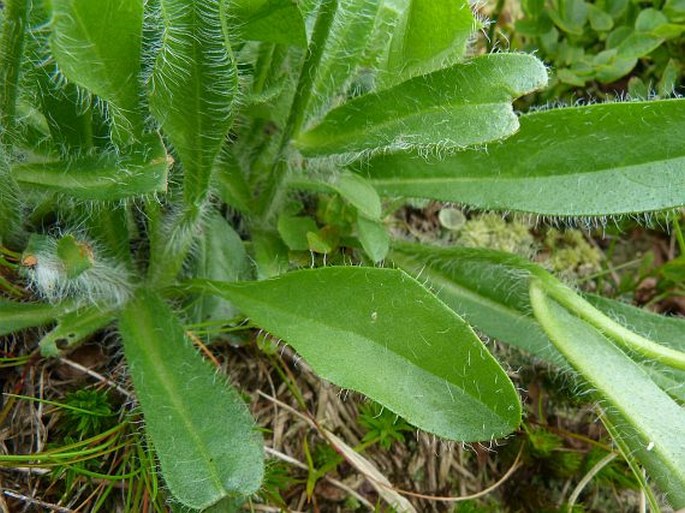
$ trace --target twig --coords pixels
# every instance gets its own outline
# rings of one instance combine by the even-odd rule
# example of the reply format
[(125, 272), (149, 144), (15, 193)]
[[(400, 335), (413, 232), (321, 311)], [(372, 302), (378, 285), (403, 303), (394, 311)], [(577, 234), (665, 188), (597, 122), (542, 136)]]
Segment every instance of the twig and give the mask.
[(10, 497), (35, 505), (39, 506), (58, 513), (74, 513), (74, 510), (68, 508), (45, 502), (35, 498), (20, 494), (16, 492), (9, 490), (3, 490), (3, 494)]
[(92, 370), (85, 367), (78, 363), (63, 357), (59, 359), (63, 363), (75, 369), (85, 373), (99, 381), (104, 383), (109, 386), (116, 389), (120, 393), (129, 399), (132, 397), (132, 394), (119, 385), (113, 381)]
[(568, 512), (571, 513), (574, 505), (585, 487), (594, 477), (598, 473), (606, 466), (617, 457), (617, 454), (612, 452), (608, 454), (593, 466), (588, 473), (584, 476), (570, 495), (568, 503)]

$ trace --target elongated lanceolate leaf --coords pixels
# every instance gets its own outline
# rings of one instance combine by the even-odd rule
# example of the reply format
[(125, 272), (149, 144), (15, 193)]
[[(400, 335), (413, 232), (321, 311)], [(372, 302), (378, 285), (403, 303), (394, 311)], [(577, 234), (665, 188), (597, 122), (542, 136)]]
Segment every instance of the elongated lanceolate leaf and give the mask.
[(238, 33), (234, 36), (244, 39), (303, 47), (307, 46), (307, 40), (304, 21), (297, 2), (290, 0), (231, 0), (229, 8), (233, 29)]
[(129, 148), (130, 153), (122, 155), (117, 152), (107, 152), (93, 157), (80, 157), (57, 161), (16, 163), (11, 169), (11, 175), (18, 184), (29, 192), (38, 191), (53, 192), (88, 200), (114, 200), (166, 191), (167, 185), (167, 173), (170, 162), (165, 149), (158, 136), (152, 134), (147, 136), (145, 142)]
[(359, 67), (363, 60), (364, 55), (363, 51), (374, 26), (381, 2), (377, 0), (341, 0), (331, 28), (321, 62), (317, 68), (316, 76), (312, 85), (313, 93), (308, 106), (308, 111), (316, 116), (342, 99), (354, 80), (359, 78)]
[(114, 310), (101, 306), (90, 306), (72, 310), (59, 318), (57, 326), (42, 338), (40, 342), (41, 355), (46, 356), (58, 356), (61, 350), (67, 350), (82, 342), (87, 337), (113, 322), (116, 316)]
[[(437, 296), (472, 325), (489, 336), (520, 348), (549, 363), (564, 368), (567, 364), (533, 316), (528, 291), (531, 278), (536, 275), (550, 277), (541, 267), (515, 255), (482, 248), (438, 247), (405, 243), (395, 243), (389, 256), (393, 263), (429, 284)], [(668, 347), (681, 350), (685, 332), (685, 321), (653, 314), (617, 301), (588, 295), (588, 300), (598, 309), (625, 327)], [(640, 363), (656, 383), (676, 399), (685, 400), (685, 373), (650, 359), (641, 358)]]
[(387, 70), (384, 83), (397, 83), (414, 76), (431, 72), (454, 64), (462, 58), (466, 50), (468, 41), (477, 27), (469, 0), (410, 0), (393, 35), (388, 57)]
[(320, 124), (296, 138), (295, 144), (305, 155), (314, 156), (375, 150), (425, 149), (442, 150), (459, 148), (491, 141), (510, 135), (518, 129), (518, 120), (511, 107), (512, 99), (546, 85), (547, 75), (544, 65), (533, 56), (518, 54), (493, 54), (474, 59), (470, 62), (411, 79), (390, 89), (356, 98), (331, 111)]
[(139, 76), (141, 64), (141, 50), (143, 15), (143, 2), (139, 0), (52, 0), (52, 30), (51, 43), (52, 53), (61, 71), (71, 81), (85, 88), (111, 103), (137, 132), (142, 126), (139, 110)]
[(41, 326), (54, 320), (68, 310), (71, 305), (61, 304), (52, 305), (47, 303), (21, 303), (7, 300), (0, 298), (0, 336), (21, 330), (27, 328)]
[(542, 329), (530, 314), (531, 310), (528, 297), (528, 291), (530, 275), (527, 269), (531, 264), (522, 258), (501, 252), (479, 248), (451, 247), (447, 248), (405, 243), (395, 243), (388, 258), (398, 266), (429, 284), (439, 298), (472, 325), (489, 336), (518, 347), (549, 362), (561, 363), (561, 358)]
[(259, 488), (263, 474), (263, 452), (260, 438), (255, 429), (245, 404), (241, 398), (209, 364), (205, 362), (184, 335), (183, 328), (170, 309), (153, 293), (140, 291), (135, 299), (126, 306), (121, 314), (120, 327), (125, 353), (135, 389), (143, 411), (147, 433), (158, 456), (165, 481), (175, 499), (185, 506), (197, 509), (203, 509), (230, 495), (249, 495)]
[(674, 401), (651, 380), (644, 370), (598, 331), (570, 313), (559, 304), (546, 296), (542, 288), (534, 283), (531, 287), (531, 301), (535, 315), (557, 348), (580, 374), (595, 389), (618, 432), (629, 438), (633, 455), (644, 465), (650, 476), (667, 495), (671, 503), (676, 509), (685, 507), (685, 409)]
[(560, 216), (587, 216), (624, 214), (672, 208), (685, 205), (685, 121), (685, 99), (645, 102), (604, 104), (539, 112), (522, 116), (520, 132), (503, 142), (489, 146), (487, 151), (469, 150), (439, 160), (407, 155), (380, 155), (362, 166), (381, 194), (392, 196), (424, 197), (457, 202), (481, 208), (513, 210)]
[(502, 436), (514, 430), (520, 421), (520, 403), (514, 388), (504, 372), (466, 323), (412, 278), (398, 270), (355, 267), (334, 267), (293, 272), (270, 280), (234, 284), (211, 282), (196, 283), (202, 289), (227, 297), (257, 324), (292, 345), (321, 376), (343, 387), (362, 392), (403, 417), (418, 427), (450, 439), (475, 441)]
[(232, 52), (229, 47), (223, 27), (225, 21), (222, 2), (207, 0), (186, 1), (182, 0), (160, 0), (164, 28), (161, 49), (157, 57), (151, 79), (149, 95), (150, 109), (175, 147), (184, 168), (184, 191), (187, 202), (194, 203), (204, 198), (208, 187), (212, 166), (231, 123), (237, 87), (237, 75)]

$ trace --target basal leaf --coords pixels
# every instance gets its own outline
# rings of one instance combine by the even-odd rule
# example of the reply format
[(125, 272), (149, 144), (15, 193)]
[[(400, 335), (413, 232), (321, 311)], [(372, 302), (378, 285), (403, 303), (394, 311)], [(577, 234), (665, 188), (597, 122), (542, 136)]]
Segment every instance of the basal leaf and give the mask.
[(667, 495), (675, 509), (685, 507), (685, 409), (673, 400), (652, 381), (644, 370), (598, 331), (570, 313), (559, 304), (546, 296), (542, 288), (533, 283), (531, 290), (531, 301), (535, 315), (557, 348), (580, 374), (593, 387), (611, 418), (621, 420), (613, 423), (620, 434), (630, 438), (634, 456), (642, 462), (650, 476)]
[[(394, 264), (425, 281), (446, 304), (473, 326), (493, 338), (518, 347), (547, 362), (563, 368), (567, 365), (532, 314), (528, 290), (531, 278), (535, 276), (549, 276), (541, 267), (514, 255), (482, 248), (438, 247), (405, 243), (395, 243), (388, 257)], [(685, 321), (653, 314), (617, 301), (590, 295), (586, 297), (594, 306), (623, 326), (668, 347), (682, 350)], [(660, 387), (679, 400), (685, 400), (685, 373), (650, 359), (640, 358), (634, 355), (643, 368)]]
[(225, 15), (222, 2), (203, 0), (189, 2), (178, 0), (160, 0), (163, 25), (163, 33), (160, 52), (157, 56), (150, 82), (149, 99), (151, 111), (172, 143), (179, 156), (184, 169), (184, 192), (187, 203), (193, 204), (205, 198), (214, 161), (232, 121), (234, 103), (237, 91), (237, 76), (234, 59), (224, 32)]
[(195, 287), (227, 297), (257, 324), (292, 345), (321, 376), (343, 387), (362, 392), (422, 429), (456, 440), (485, 440), (507, 434), (518, 426), (521, 412), (517, 395), (509, 379), (467, 324), (417, 282), (399, 270), (353, 267), (332, 267), (292, 272), (270, 280), (233, 284), (212, 282), (196, 283)]
[(52, 0), (52, 26), (51, 45), (52, 53), (61, 71), (71, 81), (85, 88), (109, 102), (129, 125), (124, 129), (131, 129), (136, 137), (142, 128), (142, 119), (139, 109), (139, 76), (141, 69), (141, 56), (143, 13), (143, 2), (139, 0)]
[(260, 440), (243, 400), (208, 363), (204, 361), (185, 336), (181, 325), (171, 310), (153, 293), (140, 290), (136, 298), (123, 309), (120, 320), (120, 330), (124, 345), (124, 351), (138, 398), (144, 415), (147, 433), (158, 456), (164, 480), (176, 500), (185, 506), (197, 509), (204, 509), (231, 495), (248, 495), (257, 491), (263, 476), (263, 452)]
[(530, 275), (527, 269), (531, 264), (520, 257), (492, 250), (468, 248), (455, 246), (447, 248), (395, 242), (388, 258), (396, 265), (429, 284), (439, 298), (472, 325), (489, 336), (520, 348), (544, 360), (559, 364), (562, 358), (550, 343), (548, 337), (530, 314), (531, 310), (528, 297), (528, 291)]
[(488, 147), (487, 151), (469, 150), (441, 159), (405, 155), (379, 155), (361, 166), (381, 194), (391, 196), (424, 197), (457, 202), (481, 208), (512, 210), (562, 216), (589, 216), (625, 214), (673, 208), (685, 205), (685, 146), (681, 143), (685, 136), (685, 100), (604, 104), (532, 113), (521, 117), (521, 130), (509, 139)]
[(145, 142), (129, 148), (129, 152), (123, 155), (115, 151), (106, 152), (93, 156), (88, 156), (56, 161), (20, 162), (13, 165), (10, 172), (14, 180), (28, 192), (38, 191), (53, 192), (88, 200), (114, 200), (166, 191), (167, 187), (167, 172), (170, 163), (163, 145), (157, 135), (151, 134), (145, 138)]
[(463, 58), (468, 42), (478, 25), (471, 11), (471, 3), (467, 0), (409, 0), (408, 5), (403, 12), (403, 16), (393, 34), (388, 57), (387, 73), (384, 77), (384, 83), (397, 83), (415, 76), (432, 72), (456, 63)]
[(65, 304), (59, 304), (53, 305), (46, 303), (20, 303), (0, 298), (0, 336), (19, 331), (26, 328), (41, 326), (46, 324), (57, 318), (70, 308)]
[(59, 317), (57, 326), (44, 336), (39, 343), (42, 356), (58, 356), (61, 350), (72, 348), (89, 336), (113, 322), (116, 316), (113, 310), (98, 305), (72, 310)]
[(304, 20), (297, 3), (290, 0), (232, 0), (229, 7), (229, 11), (234, 21), (232, 22), (237, 32), (236, 36), (243, 39), (269, 42), (279, 44), (306, 47), (307, 43)]
[(374, 150), (398, 150), (411, 148), (441, 150), (460, 148), (491, 141), (510, 135), (518, 129), (518, 122), (510, 104), (514, 98), (543, 86), (548, 78), (543, 64), (532, 56), (517, 54), (493, 54), (474, 59), (470, 62), (411, 79), (390, 89), (356, 98), (331, 111), (320, 124), (295, 138), (295, 144), (307, 157)]

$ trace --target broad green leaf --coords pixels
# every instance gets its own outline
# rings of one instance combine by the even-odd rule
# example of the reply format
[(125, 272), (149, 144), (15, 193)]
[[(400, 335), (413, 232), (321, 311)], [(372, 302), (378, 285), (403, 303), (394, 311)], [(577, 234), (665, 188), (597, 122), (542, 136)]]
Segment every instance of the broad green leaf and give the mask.
[(685, 507), (685, 409), (674, 401), (652, 381), (644, 370), (598, 331), (570, 313), (555, 301), (547, 297), (542, 288), (534, 283), (531, 287), (531, 302), (536, 317), (558, 349), (596, 392), (611, 418), (619, 419), (621, 423), (613, 422), (622, 437), (629, 437), (632, 441), (633, 455), (644, 464), (651, 477), (668, 497), (675, 509)]
[(360, 165), (381, 194), (389, 196), (422, 197), (462, 203), (479, 208), (521, 211), (560, 216), (589, 216), (625, 214), (673, 208), (685, 205), (685, 146), (681, 143), (685, 137), (685, 100), (664, 100), (660, 101), (605, 104), (532, 113), (521, 117), (521, 130), (503, 142), (489, 146), (487, 151), (467, 150), (442, 159), (405, 155), (380, 155)]
[(186, 203), (194, 205), (206, 196), (213, 164), (232, 121), (234, 111), (233, 106), (237, 92), (237, 75), (234, 59), (224, 32), (225, 14), (223, 10), (223, 3), (210, 0), (198, 0), (191, 2), (179, 0), (161, 0), (160, 4), (164, 29), (161, 44), (161, 49), (157, 56), (150, 82), (149, 97), (150, 110), (162, 127), (178, 154), (184, 169), (184, 192)]
[[(566, 367), (564, 360), (531, 314), (528, 289), (532, 275), (549, 276), (542, 268), (514, 255), (482, 248), (447, 247), (433, 247), (417, 244), (395, 243), (389, 256), (394, 264), (425, 281), (446, 304), (472, 325), (489, 336), (520, 348), (545, 361), (561, 367)], [(586, 298), (598, 309), (625, 327), (666, 346), (682, 350), (685, 328), (685, 321), (653, 314), (617, 301), (590, 295)], [(685, 401), (685, 373), (643, 357), (640, 362), (653, 379), (665, 390), (674, 397)]]
[(73, 310), (58, 318), (57, 326), (44, 336), (39, 343), (42, 356), (58, 356), (60, 351), (72, 348), (97, 331), (105, 327), (114, 321), (116, 314), (112, 309), (108, 309), (98, 305)]
[(584, 26), (587, 22), (589, 6), (584, 0), (559, 0), (558, 9), (549, 9), (546, 12), (555, 24), (562, 30), (567, 33), (575, 35), (582, 35)]
[(667, 0), (664, 5), (663, 11), (668, 17), (671, 22), (677, 23), (681, 23), (685, 22), (685, 0)]
[(269, 42), (279, 44), (306, 47), (307, 43), (304, 20), (297, 3), (290, 0), (231, 0), (229, 10), (233, 19), (232, 23), (236, 32), (236, 37), (243, 39)]
[(6, 335), (27, 328), (35, 327), (44, 325), (54, 320), (74, 306), (63, 303), (53, 305), (46, 303), (20, 303), (0, 298), (0, 335)]
[(415, 76), (429, 73), (454, 64), (462, 59), (472, 34), (479, 27), (471, 11), (471, 3), (467, 0), (410, 0), (393, 34), (389, 52), (385, 82), (394, 84)]
[(323, 377), (343, 387), (362, 392), (422, 429), (455, 440), (485, 440), (507, 434), (519, 425), (521, 412), (517, 394), (505, 373), (465, 322), (415, 280), (399, 270), (356, 267), (331, 267), (292, 272), (270, 280), (234, 284), (220, 283), (196, 283), (195, 286), (230, 299), (255, 323), (290, 344)]
[(380, 218), (382, 209), (381, 200), (373, 186), (365, 178), (349, 171), (336, 172), (329, 177), (320, 179), (314, 178), (299, 179), (295, 178), (289, 181), (288, 185), (293, 188), (318, 191), (330, 191), (338, 194), (353, 206), (362, 214), (368, 218), (376, 220)]
[(308, 106), (308, 111), (315, 116), (320, 115), (327, 109), (344, 99), (346, 94), (350, 88), (354, 88), (353, 81), (359, 78), (359, 68), (364, 56), (363, 51), (371, 34), (381, 2), (377, 0), (340, 0), (322, 58), (321, 62), (317, 68), (316, 76), (312, 85), (313, 89), (313, 94)]
[(514, 98), (543, 86), (548, 78), (543, 64), (532, 56), (520, 54), (491, 54), (426, 75), (413, 78), (390, 89), (356, 98), (331, 111), (320, 124), (296, 138), (295, 144), (306, 156), (318, 156), (374, 150), (429, 149), (436, 151), (454, 149), (495, 140), (509, 135), (517, 130), (518, 122), (510, 104)]
[(430, 285), (440, 299), (472, 325), (489, 336), (520, 348), (543, 360), (557, 364), (562, 364), (561, 357), (551, 344), (545, 333), (531, 316), (528, 295), (530, 263), (519, 257), (493, 250), (465, 248), (456, 246), (447, 248), (405, 243), (395, 243), (388, 257), (396, 265)]
[(158, 296), (151, 292), (140, 290), (135, 298), (123, 310), (120, 320), (120, 329), (126, 357), (137, 396), (143, 411), (147, 433), (157, 454), (166, 484), (176, 500), (189, 508), (204, 509), (231, 495), (250, 495), (259, 489), (263, 475), (263, 451), (260, 439), (243, 399), (198, 353), (184, 334), (182, 326), (173, 313)]
[(357, 232), (359, 240), (364, 250), (374, 263), (381, 262), (388, 254), (390, 242), (390, 236), (384, 224), (378, 220), (369, 219), (359, 214), (356, 224)]
[(305, 251), (309, 250), (307, 234), (318, 232), (319, 228), (311, 217), (301, 216), (281, 215), (277, 222), (277, 229), (283, 241), (290, 250), (297, 251)]
[[(249, 259), (242, 240), (225, 218), (216, 212), (212, 212), (205, 223), (202, 235), (193, 251), (196, 256), (194, 276), (207, 279), (231, 282), (250, 279), (252, 274)], [(227, 320), (231, 319), (239, 313), (231, 303), (221, 298), (205, 294), (198, 297), (192, 304), (192, 310), (195, 322), (201, 323), (206, 321)]]
[(11, 175), (18, 184), (29, 192), (37, 191), (54, 192), (77, 198), (89, 200), (114, 200), (166, 191), (167, 187), (167, 171), (170, 163), (163, 145), (156, 134), (150, 134), (146, 139), (145, 143), (129, 148), (129, 152), (123, 155), (118, 152), (112, 151), (93, 156), (87, 156), (58, 161), (18, 162), (11, 167)]
[(121, 127), (137, 137), (142, 129), (142, 118), (139, 108), (139, 75), (141, 71), (141, 59), (143, 16), (143, 2), (139, 0), (52, 0), (52, 27), (51, 44), (52, 54), (62, 72), (71, 81), (87, 89), (110, 103), (116, 114), (129, 125)]
[(254, 257), (257, 270), (257, 277), (259, 280), (279, 275), (287, 270), (289, 265), (288, 252), (288, 248), (283, 241), (277, 232), (268, 230), (253, 230), (252, 235)]
[(593, 30), (600, 32), (608, 31), (612, 29), (614, 25), (614, 21), (611, 15), (604, 10), (592, 4), (588, 4), (589, 9), (588, 14), (590, 24)]

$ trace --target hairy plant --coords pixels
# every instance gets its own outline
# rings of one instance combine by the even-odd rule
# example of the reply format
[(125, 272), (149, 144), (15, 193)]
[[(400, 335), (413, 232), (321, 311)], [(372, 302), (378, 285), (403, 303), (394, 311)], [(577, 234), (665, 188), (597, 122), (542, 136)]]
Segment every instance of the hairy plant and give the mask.
[(180, 505), (194, 510), (228, 507), (259, 490), (263, 476), (263, 445), (242, 397), (194, 350), (186, 325), (233, 324), (240, 316), (292, 346), (323, 378), (366, 395), (415, 426), (451, 440), (489, 440), (511, 434), (521, 423), (521, 404), (513, 383), (470, 326), (577, 372), (597, 396), (604, 420), (638, 476), (642, 467), (676, 508), (685, 506), (684, 321), (657, 317), (599, 297), (583, 298), (538, 267), (514, 255), (475, 248), (439, 249), (393, 241), (385, 222), (383, 197), (432, 198), (489, 210), (520, 211), (553, 218), (588, 220), (674, 209), (685, 205), (685, 100), (595, 105), (516, 115), (511, 101), (546, 85), (547, 69), (532, 55), (499, 53), (468, 57), (468, 43), (479, 26), (467, 1), (441, 0), (196, 0), (9, 0), (4, 2), (0, 60), (0, 240), (7, 255), (17, 255), (33, 300), (0, 299), (0, 335), (54, 323), (39, 344), (44, 356), (56, 356), (105, 326), (117, 325), (149, 438), (169, 492)]

